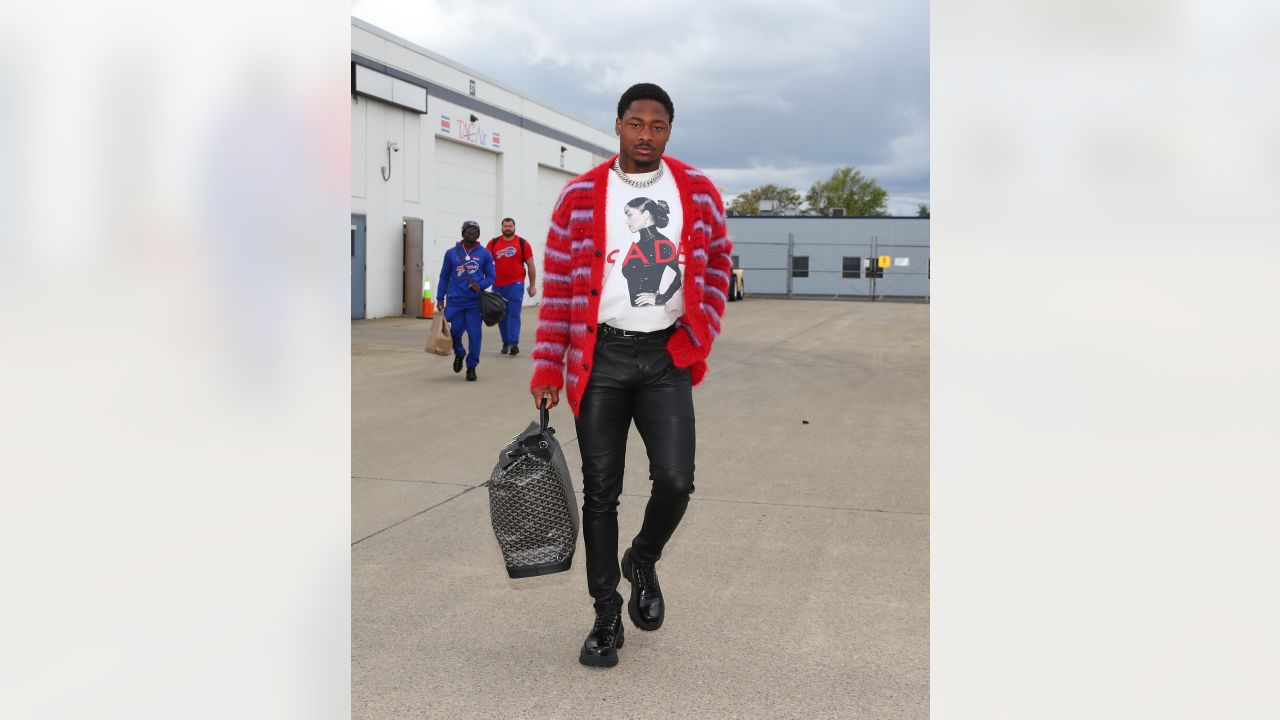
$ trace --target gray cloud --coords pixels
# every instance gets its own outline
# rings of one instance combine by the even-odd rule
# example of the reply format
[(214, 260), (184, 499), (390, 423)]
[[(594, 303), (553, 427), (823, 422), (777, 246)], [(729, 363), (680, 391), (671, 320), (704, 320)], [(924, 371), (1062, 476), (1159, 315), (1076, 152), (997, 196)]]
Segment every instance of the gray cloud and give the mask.
[(891, 213), (910, 214), (929, 197), (929, 110), (928, 3), (923, 0), (795, 0), (785, 3), (730, 3), (654, 0), (645, 4), (495, 1), (480, 4), (444, 1), (355, 0), (353, 14), (604, 129), (612, 127), (618, 95), (634, 82), (656, 82), (669, 91), (677, 107), (669, 153), (704, 168), (730, 196), (770, 181), (804, 190), (842, 165), (854, 165), (889, 190)]

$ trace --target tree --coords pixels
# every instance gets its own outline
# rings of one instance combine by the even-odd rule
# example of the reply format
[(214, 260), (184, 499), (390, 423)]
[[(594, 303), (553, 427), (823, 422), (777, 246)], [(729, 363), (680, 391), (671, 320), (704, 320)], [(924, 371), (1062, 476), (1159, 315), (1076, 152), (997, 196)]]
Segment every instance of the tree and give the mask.
[(775, 204), (773, 212), (782, 215), (797, 214), (803, 199), (795, 189), (789, 188), (781, 188), (772, 184), (768, 184), (737, 195), (728, 208), (738, 215), (758, 215), (760, 211), (759, 205), (761, 200), (772, 200)]
[(917, 216), (923, 218), (930, 218), (930, 209), (928, 203), (919, 203), (917, 210)]
[(847, 216), (887, 216), (887, 192), (872, 178), (866, 178), (858, 171), (851, 167), (837, 169), (828, 180), (815, 182), (804, 197), (809, 214), (827, 215), (832, 208), (843, 208)]

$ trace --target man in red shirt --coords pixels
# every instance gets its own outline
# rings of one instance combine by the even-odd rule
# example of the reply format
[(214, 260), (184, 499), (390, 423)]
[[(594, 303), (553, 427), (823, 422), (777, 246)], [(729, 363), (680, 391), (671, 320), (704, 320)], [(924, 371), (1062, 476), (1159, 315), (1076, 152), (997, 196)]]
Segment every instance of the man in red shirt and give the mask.
[(524, 279), (527, 268), (528, 278), (528, 296), (533, 297), (536, 293), (536, 275), (532, 249), (525, 239), (515, 234), (515, 221), (509, 217), (501, 220), (502, 235), (490, 240), (486, 248), (493, 256), (496, 269), (496, 281), (493, 289), (507, 300), (507, 312), (499, 327), (503, 343), (501, 353), (515, 356), (519, 351), (518, 345), (521, 327), (521, 311), (525, 286)]

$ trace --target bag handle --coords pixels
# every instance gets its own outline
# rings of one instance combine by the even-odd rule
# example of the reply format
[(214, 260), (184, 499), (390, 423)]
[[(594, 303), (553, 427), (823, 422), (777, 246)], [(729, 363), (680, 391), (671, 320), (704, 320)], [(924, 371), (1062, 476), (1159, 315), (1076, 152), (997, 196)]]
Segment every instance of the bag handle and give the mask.
[(538, 435), (525, 438), (519, 441), (519, 450), (513, 448), (505, 453), (509, 464), (515, 457), (522, 453), (535, 454), (550, 460), (547, 437), (549, 433), (549, 412), (547, 408), (547, 398), (543, 397), (539, 407), (540, 413), (540, 430)]

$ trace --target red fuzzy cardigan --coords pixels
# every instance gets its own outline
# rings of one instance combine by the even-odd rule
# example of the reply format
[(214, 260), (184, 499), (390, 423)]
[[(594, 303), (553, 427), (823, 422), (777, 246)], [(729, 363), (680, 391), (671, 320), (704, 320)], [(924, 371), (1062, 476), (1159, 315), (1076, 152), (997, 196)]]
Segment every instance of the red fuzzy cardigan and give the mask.
[[(606, 240), (606, 196), (613, 158), (566, 184), (553, 212), (545, 246), (543, 269), (543, 292), (533, 353), (534, 367), (530, 389), (543, 385), (563, 389), (567, 372), (567, 400), (576, 417), (592, 368), (600, 296), (604, 275)], [(677, 186), (684, 211), (680, 247), (684, 262), (684, 314), (676, 321), (677, 329), (666, 345), (676, 367), (689, 368), (693, 385), (699, 384), (706, 372), (706, 359), (720, 331), (730, 281), (732, 243), (728, 237), (722, 200), (712, 181), (695, 168), (668, 156), (664, 158)]]

